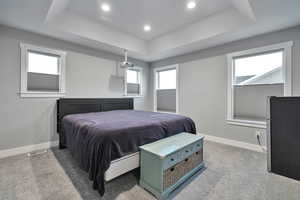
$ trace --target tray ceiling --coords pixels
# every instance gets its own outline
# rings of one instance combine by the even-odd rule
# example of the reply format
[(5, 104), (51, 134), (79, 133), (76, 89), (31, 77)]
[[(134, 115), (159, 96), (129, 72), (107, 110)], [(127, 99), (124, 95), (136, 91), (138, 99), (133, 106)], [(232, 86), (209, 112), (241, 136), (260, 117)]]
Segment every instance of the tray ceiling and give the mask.
[[(207, 17), (230, 8), (234, 5), (229, 1), (219, 0), (202, 0), (197, 3), (197, 8), (191, 10), (187, 10), (186, 5), (187, 1), (181, 0), (122, 0), (124, 1), (116, 0), (105, 1), (99, 0), (92, 0), (88, 1), (76, 0), (71, 0), (68, 6), (68, 11), (84, 16), (122, 32), (132, 34), (132, 35), (142, 39), (150, 40), (166, 33), (179, 30), (189, 25), (198, 21), (203, 20)], [(101, 9), (101, 4), (108, 1), (111, 8), (111, 12), (103, 12)], [(145, 32), (143, 29), (144, 24), (150, 24), (152, 28), (151, 32)]]
[[(197, 6), (193, 9), (187, 9), (186, 4), (190, 1), (182, 0), (106, 0), (91, 0), (87, 1), (77, 0), (28, 0), (24, 1), (14, 0), (1, 0), (0, 5), (0, 23), (70, 41), (95, 48), (121, 54), (123, 49), (128, 49), (130, 56), (147, 61), (152, 61), (186, 53), (197, 50), (252, 36), (285, 28), (300, 24), (300, 0), (195, 0)], [(110, 12), (104, 12), (101, 8), (102, 3), (107, 3), (110, 7)], [(151, 26), (151, 31), (146, 32), (142, 29), (146, 24)]]

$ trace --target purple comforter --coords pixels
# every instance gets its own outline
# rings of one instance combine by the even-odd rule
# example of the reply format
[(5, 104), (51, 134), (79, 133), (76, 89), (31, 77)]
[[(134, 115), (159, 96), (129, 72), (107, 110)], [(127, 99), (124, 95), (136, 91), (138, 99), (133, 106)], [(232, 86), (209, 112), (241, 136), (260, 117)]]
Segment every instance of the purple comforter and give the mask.
[(130, 110), (116, 110), (118, 111), (99, 112), (95, 113), (77, 114), (68, 115), (63, 118), (64, 133), (66, 138), (66, 146), (71, 152), (73, 156), (79, 163), (82, 169), (89, 173), (89, 177), (93, 182), (93, 187), (98, 190), (102, 196), (104, 193), (104, 176), (105, 172), (109, 167), (111, 161), (138, 151), (139, 146), (182, 132), (196, 133), (195, 125), (192, 119), (180, 115)]

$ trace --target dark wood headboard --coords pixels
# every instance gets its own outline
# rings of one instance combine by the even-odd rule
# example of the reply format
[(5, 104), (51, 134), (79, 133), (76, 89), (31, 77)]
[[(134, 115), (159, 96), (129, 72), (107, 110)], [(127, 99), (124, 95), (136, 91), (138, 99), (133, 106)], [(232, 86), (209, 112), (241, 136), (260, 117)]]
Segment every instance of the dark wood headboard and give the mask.
[(134, 105), (133, 98), (94, 98), (85, 99), (81, 98), (62, 98), (57, 100), (57, 132), (60, 133), (63, 131), (62, 124), (62, 120), (64, 116), (71, 114), (85, 113), (94, 112), (100, 112), (116, 110), (130, 110), (134, 108)]

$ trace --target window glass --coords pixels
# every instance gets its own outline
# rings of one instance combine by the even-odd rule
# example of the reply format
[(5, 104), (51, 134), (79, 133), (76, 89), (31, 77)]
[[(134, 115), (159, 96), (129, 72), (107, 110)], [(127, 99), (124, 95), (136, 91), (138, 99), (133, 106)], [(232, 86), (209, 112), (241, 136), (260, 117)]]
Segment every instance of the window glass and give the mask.
[(158, 80), (157, 78), (158, 84), (158, 89), (176, 89), (176, 69), (170, 69), (172, 70), (159, 71), (158, 74)]
[(132, 70), (128, 69), (127, 72), (127, 83), (133, 83), (138, 84), (139, 82), (139, 74), (137, 70)]
[(42, 54), (30, 51), (28, 53), (28, 72), (45, 74), (49, 74), (58, 75), (59, 73), (59, 58), (56, 56), (52, 55)]
[(247, 85), (262, 84), (266, 84), (283, 83), (283, 75), (282, 71), (283, 61), (283, 51), (276, 51), (278, 52), (267, 53), (239, 58), (234, 58), (234, 70), (235, 74), (234, 79), (234, 83), (237, 85)]

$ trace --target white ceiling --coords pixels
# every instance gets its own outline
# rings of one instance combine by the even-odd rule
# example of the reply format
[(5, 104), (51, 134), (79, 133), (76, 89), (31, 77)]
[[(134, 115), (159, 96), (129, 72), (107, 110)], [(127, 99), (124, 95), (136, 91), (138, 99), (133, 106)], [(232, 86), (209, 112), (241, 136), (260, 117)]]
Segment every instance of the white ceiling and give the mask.
[[(196, 0), (197, 4), (196, 8), (192, 10), (186, 10), (187, 0), (106, 0), (111, 6), (111, 12), (105, 13), (99, 8), (103, 0), (28, 0), (24, 1), (16, 0), (0, 0), (0, 24), (7, 25), (43, 34), (114, 53), (121, 54), (123, 48), (128, 49), (131, 57), (148, 61), (152, 61), (178, 55), (240, 39), (293, 26), (300, 24), (300, 0)], [(142, 26), (146, 24), (150, 24), (153, 29), (149, 32), (144, 32)]]

